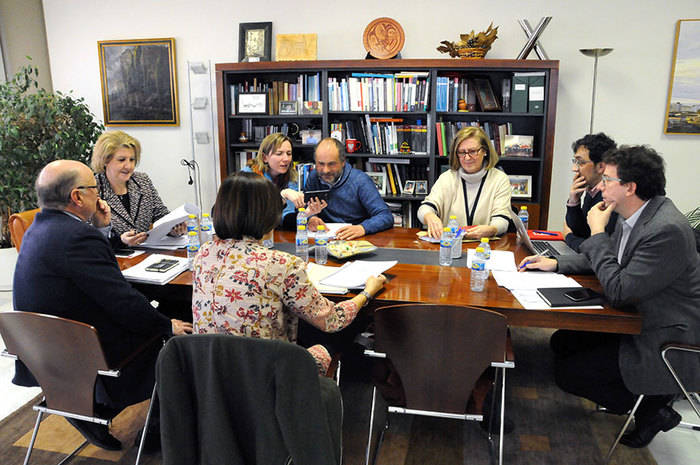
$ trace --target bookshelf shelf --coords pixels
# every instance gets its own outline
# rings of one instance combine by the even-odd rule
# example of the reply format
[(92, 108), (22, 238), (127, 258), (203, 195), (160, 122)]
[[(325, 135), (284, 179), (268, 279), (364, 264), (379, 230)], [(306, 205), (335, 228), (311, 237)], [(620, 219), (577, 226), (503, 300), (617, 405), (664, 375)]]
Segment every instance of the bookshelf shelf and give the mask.
[[(221, 63), (216, 65), (217, 94), (221, 179), (238, 169), (238, 153), (257, 150), (258, 143), (239, 144), (238, 139), (244, 124), (269, 127), (298, 124), (299, 129), (319, 129), (323, 137), (329, 136), (332, 130), (339, 130), (345, 135), (348, 131), (347, 125), (361, 137), (362, 152), (347, 155), (348, 162), (363, 171), (397, 169), (402, 184), (407, 180), (426, 180), (429, 190), (446, 165), (448, 156), (440, 156), (438, 132), (439, 123), (456, 129), (463, 124), (487, 125), (491, 130), (502, 134), (500, 127), (508, 127), (508, 134), (532, 136), (533, 157), (500, 157), (499, 165), (508, 175), (532, 176), (532, 197), (528, 199), (513, 199), (513, 206), (528, 205), (532, 227), (543, 228), (547, 226), (553, 154), (559, 62), (546, 60), (397, 59), (393, 60), (330, 60), (295, 62)], [(472, 86), (473, 80), (488, 81), (496, 98), (498, 108), (505, 108), (501, 92), (504, 80), (514, 80), (514, 72), (518, 76), (536, 74), (542, 78), (543, 98), (536, 113), (517, 111), (436, 111), (437, 108), (455, 108), (453, 97), (458, 95), (458, 81)], [(232, 89), (246, 86), (268, 88), (268, 113), (275, 113), (276, 101), (287, 99), (272, 95), (273, 89), (294, 88), (299, 109), (304, 100), (322, 101), (320, 114), (281, 115), (277, 114), (232, 115), (231, 106), (236, 100)], [(405, 132), (421, 126), (419, 137), (424, 138), (425, 149), (413, 149), (428, 154), (384, 153), (367, 153), (366, 135), (377, 137), (372, 131), (366, 131), (367, 124), (378, 126), (380, 139), (386, 137), (389, 149), (378, 150), (373, 139), (372, 151), (389, 152), (398, 150), (397, 132), (392, 125), (403, 125)], [(355, 94), (350, 86), (350, 78), (361, 79), (366, 76), (373, 92), (361, 95), (384, 96), (383, 100), (375, 106), (354, 102), (355, 108), (348, 106)], [(412, 218), (424, 195), (385, 195), (385, 200), (404, 205), (404, 214)], [(312, 160), (314, 145), (302, 144), (300, 140), (294, 142), (294, 161), (308, 162)], [(447, 78), (456, 84), (448, 91), (449, 107), (438, 99), (438, 78)], [(398, 111), (399, 98), (414, 98), (415, 111)], [(395, 108), (391, 111), (372, 111), (368, 108)], [(353, 111), (338, 111), (338, 108), (353, 108)], [(441, 153), (452, 142), (446, 140)], [(415, 78), (398, 77), (413, 74)], [(406, 142), (418, 143), (415, 138)]]

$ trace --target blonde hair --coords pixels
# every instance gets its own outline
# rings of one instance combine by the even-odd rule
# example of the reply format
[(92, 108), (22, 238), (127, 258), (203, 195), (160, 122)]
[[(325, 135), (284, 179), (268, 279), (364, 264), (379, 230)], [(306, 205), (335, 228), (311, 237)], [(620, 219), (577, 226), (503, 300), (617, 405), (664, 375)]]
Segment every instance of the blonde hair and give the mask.
[(449, 161), (450, 169), (457, 171), (461, 166), (459, 159), (457, 155), (457, 150), (461, 143), (468, 139), (473, 138), (477, 139), (480, 145), (486, 152), (485, 158), (487, 162), (486, 169), (492, 169), (497, 163), (499, 158), (486, 134), (481, 128), (474, 126), (469, 126), (459, 130), (451, 144), (450, 148)]
[(134, 152), (136, 164), (138, 164), (140, 160), (141, 147), (139, 141), (133, 137), (122, 131), (109, 131), (102, 134), (98, 139), (94, 146), (90, 165), (95, 173), (104, 173), (105, 167), (109, 162), (114, 154), (120, 147), (131, 148)]
[[(293, 145), (291, 139), (287, 136), (281, 133), (272, 133), (264, 138), (260, 145), (256, 156), (250, 163), (250, 167), (253, 172), (262, 175), (269, 170), (269, 166), (264, 162), (263, 157), (265, 155), (270, 155), (285, 142), (288, 142), (292, 147)], [(281, 175), (279, 179), (274, 182), (279, 186), (286, 186), (289, 181), (297, 182), (297, 173), (293, 166), (290, 167), (286, 174)]]

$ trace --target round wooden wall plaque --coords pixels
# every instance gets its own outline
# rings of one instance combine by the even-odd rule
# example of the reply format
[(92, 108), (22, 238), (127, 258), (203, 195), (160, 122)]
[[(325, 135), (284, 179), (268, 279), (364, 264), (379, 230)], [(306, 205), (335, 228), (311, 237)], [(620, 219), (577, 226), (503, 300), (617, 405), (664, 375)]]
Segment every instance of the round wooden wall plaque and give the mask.
[(405, 35), (401, 26), (396, 20), (386, 17), (382, 17), (374, 20), (367, 26), (363, 34), (363, 44), (368, 53), (374, 57), (380, 59), (385, 59), (393, 57), (399, 53), (404, 45)]

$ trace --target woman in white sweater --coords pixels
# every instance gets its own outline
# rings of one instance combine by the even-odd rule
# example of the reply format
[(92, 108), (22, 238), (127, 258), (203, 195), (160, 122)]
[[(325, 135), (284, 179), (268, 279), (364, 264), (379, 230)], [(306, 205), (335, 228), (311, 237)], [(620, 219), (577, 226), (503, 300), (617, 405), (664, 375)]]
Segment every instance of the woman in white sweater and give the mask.
[(439, 238), (445, 225), (451, 215), (455, 215), (460, 226), (472, 226), (467, 233), (467, 237), (472, 238), (489, 237), (505, 233), (508, 229), (511, 205), (511, 188), (508, 176), (502, 171), (495, 168), (498, 156), (484, 131), (477, 127), (465, 127), (457, 133), (451, 145), (449, 159), (450, 169), (442, 174), (434, 184), (429, 195), (423, 201), (418, 211), (418, 219), (428, 227), (430, 237)]

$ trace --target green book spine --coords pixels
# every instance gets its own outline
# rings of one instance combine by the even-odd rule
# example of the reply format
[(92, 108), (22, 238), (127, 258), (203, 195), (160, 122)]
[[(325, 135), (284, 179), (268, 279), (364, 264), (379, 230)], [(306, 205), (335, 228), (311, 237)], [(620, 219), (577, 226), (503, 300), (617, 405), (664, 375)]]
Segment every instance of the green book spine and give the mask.
[(528, 110), (528, 76), (518, 76), (514, 75), (512, 80), (511, 103), (511, 111), (517, 113), (526, 113)]

